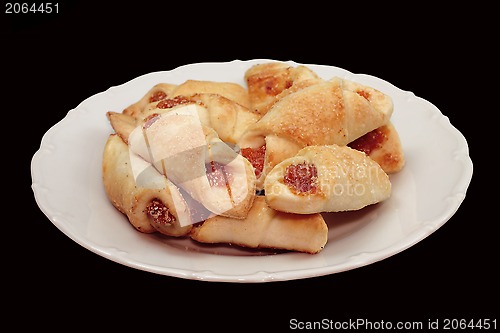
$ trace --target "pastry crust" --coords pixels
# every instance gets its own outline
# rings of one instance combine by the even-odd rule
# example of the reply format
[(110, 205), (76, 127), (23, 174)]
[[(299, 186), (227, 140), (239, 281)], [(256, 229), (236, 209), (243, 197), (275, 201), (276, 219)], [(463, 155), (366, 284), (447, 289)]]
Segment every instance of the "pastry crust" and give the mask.
[(123, 114), (135, 117), (141, 118), (140, 116), (144, 111), (150, 103), (155, 103), (166, 98), (169, 98), (173, 96), (172, 93), (177, 86), (173, 84), (167, 83), (159, 83), (154, 86), (138, 101), (129, 106), (122, 111)]
[(274, 209), (286, 212), (301, 214), (308, 214), (322, 212), (336, 212), (354, 210), (358, 210), (366, 206), (380, 202), (390, 197), (391, 193), (391, 184), (388, 176), (376, 162), (363, 153), (347, 146), (329, 145), (325, 146), (309, 146), (300, 150), (295, 156), (287, 159), (278, 164), (267, 176), (264, 185), (268, 205)]
[(285, 95), (321, 81), (317, 74), (305, 66), (301, 65), (294, 67), (282, 62), (270, 62), (268, 63), (256, 64), (247, 70), (244, 77), (247, 84), (250, 103), (252, 109), (263, 115), (267, 113), (270, 107)]
[(136, 111), (132, 113), (125, 112), (121, 113), (111, 111), (107, 112), (107, 116), (114, 130), (127, 142), (128, 136), (133, 129), (146, 118), (154, 114), (160, 114), (168, 112), (189, 104), (197, 108), (199, 118), (204, 126), (211, 127), (216, 131), (221, 139), (225, 142), (236, 144), (247, 127), (256, 122), (260, 119), (260, 115), (246, 107), (230, 99), (218, 94), (208, 93), (197, 93), (187, 97), (182, 95), (176, 96), (166, 97), (160, 100), (143, 105), (141, 109), (135, 108)]
[(286, 213), (274, 210), (267, 205), (263, 196), (255, 197), (254, 203), (246, 219), (240, 220), (219, 216), (212, 217), (194, 227), (190, 234), (192, 239), (205, 243), (227, 243), (252, 248), (270, 248), (304, 252), (313, 254), (322, 251), (328, 240), (328, 227), (321, 214), (299, 215)]
[(205, 126), (201, 123), (194, 104), (175, 108), (175, 111), (155, 115), (147, 119), (145, 123), (137, 127), (129, 136), (129, 145), (131, 150), (153, 165), (172, 182), (184, 190), (193, 198), (214, 214), (239, 218), (245, 218), (255, 195), (255, 175), (250, 163), (220, 139), (213, 129)]
[(170, 96), (184, 96), (188, 97), (193, 95), (202, 93), (217, 94), (235, 102), (246, 108), (250, 108), (250, 102), (248, 92), (243, 86), (232, 82), (222, 82), (198, 80), (187, 80), (173, 89)]
[[(327, 145), (331, 144), (344, 145), (385, 124), (389, 121), (393, 111), (392, 99), (388, 96), (375, 89), (337, 78), (329, 80), (299, 90), (288, 95), (277, 101), (263, 117), (254, 124), (249, 126), (239, 141), (239, 146), (243, 148), (247, 147), (256, 148), (266, 144), (266, 154), (264, 168), (258, 180), (258, 187), (262, 185), (268, 172), (278, 163), (285, 158), (290, 157), (301, 148), (313, 145)], [(269, 142), (269, 137), (274, 142)]]
[(345, 88), (351, 86), (347, 81), (336, 78), (330, 81), (317, 84), (304, 88), (281, 99), (273, 105), (269, 112), (256, 123), (250, 126), (241, 140), (243, 146), (251, 146), (262, 142), (266, 135), (273, 134), (294, 141), (303, 146), (334, 143), (340, 145), (344, 145), (354, 140), (372, 130), (387, 123), (393, 112), (392, 100), (387, 96), (368, 87), (363, 87), (364, 91), (369, 91), (371, 95), (378, 95), (372, 99), (378, 103), (376, 105), (359, 93), (361, 88), (357, 90), (350, 90)]
[[(320, 252), (328, 242), (328, 226), (320, 213), (356, 210), (385, 200), (391, 196), (391, 184), (387, 174), (402, 170), (405, 161), (400, 138), (390, 119), (394, 106), (390, 97), (371, 87), (337, 77), (325, 80), (303, 64), (295, 67), (283, 62), (270, 62), (254, 65), (246, 71), (244, 77), (247, 88), (235, 83), (197, 80), (188, 80), (180, 84), (160, 83), (152, 87), (140, 100), (119, 112), (107, 112), (107, 117), (115, 133), (110, 135), (104, 149), (102, 167), (104, 189), (113, 206), (126, 216), (134, 228), (145, 233), (159, 232), (168, 236), (184, 236), (203, 243), (228, 243), (250, 248), (267, 248), (302, 252), (314, 254)], [(256, 190), (265, 195), (256, 196)]]
[(106, 115), (113, 129), (118, 136), (128, 145), (128, 138), (130, 134), (138, 125), (138, 118), (135, 117), (128, 114), (115, 112), (111, 111), (107, 111)]
[(221, 82), (197, 80), (188, 80), (178, 85), (167, 83), (159, 83), (152, 87), (140, 100), (124, 109), (122, 113), (136, 117), (141, 118), (141, 114), (146, 110), (154, 108), (158, 102), (167, 99), (172, 99), (179, 96), (189, 97), (196, 94), (203, 93), (217, 94), (226, 98), (247, 108), (251, 108), (247, 90), (242, 86), (238, 84), (230, 82)]
[[(152, 233), (157, 231), (163, 234), (171, 236), (184, 236), (192, 229), (190, 214), (187, 206), (178, 189), (163, 176), (151, 168), (144, 171), (141, 184), (137, 183), (132, 167), (131, 157), (128, 147), (118, 135), (111, 134), (106, 143), (103, 154), (102, 171), (103, 182), (106, 193), (111, 202), (121, 213), (125, 214), (133, 227), (142, 233)], [(155, 222), (154, 218), (148, 212), (148, 208), (155, 199), (175, 217), (175, 221), (168, 223)]]
[(189, 99), (199, 104), (206, 109), (208, 120), (204, 125), (213, 128), (224, 142), (235, 144), (239, 141), (242, 135), (250, 125), (255, 123), (260, 119), (260, 115), (252, 110), (221, 95), (208, 93), (199, 93), (191, 96)]
[(379, 164), (386, 173), (390, 174), (398, 172), (405, 166), (405, 158), (404, 153), (399, 135), (395, 127), (391, 122), (388, 123), (368, 133), (347, 145), (353, 148), (362, 151)]

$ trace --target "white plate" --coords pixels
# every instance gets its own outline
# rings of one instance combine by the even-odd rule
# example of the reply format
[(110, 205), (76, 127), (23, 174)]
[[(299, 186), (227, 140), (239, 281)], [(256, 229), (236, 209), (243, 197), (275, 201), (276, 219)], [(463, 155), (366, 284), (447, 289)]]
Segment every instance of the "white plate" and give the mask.
[[(34, 195), (40, 208), (57, 228), (80, 245), (106, 258), (133, 268), (160, 274), (189, 279), (234, 282), (262, 282), (298, 279), (337, 273), (373, 263), (393, 255), (419, 242), (443, 225), (456, 211), (464, 199), (472, 176), (472, 163), (465, 138), (434, 105), (410, 92), (404, 91), (383, 80), (369, 75), (355, 74), (336, 67), (306, 64), (324, 79), (339, 76), (371, 86), (391, 96), (395, 107), (392, 120), (400, 135), (406, 158), (406, 166), (402, 171), (391, 176), (393, 191), (391, 198), (379, 204), (354, 212), (327, 214), (329, 230), (328, 243), (321, 253), (313, 255), (298, 253), (248, 250), (224, 245), (203, 245), (190, 240), (165, 237), (158, 234), (143, 234), (132, 228), (127, 219), (112, 206), (105, 195), (101, 179), (101, 161), (104, 144), (112, 129), (105, 115), (106, 111), (120, 111), (138, 100), (154, 85), (161, 82), (179, 84), (189, 79), (235, 82), (245, 86), (243, 74), (251, 65), (273, 60), (260, 60), (220, 63), (200, 63), (183, 66), (171, 71), (157, 72), (144, 75), (86, 99), (44, 135), (40, 148), (33, 157), (31, 167)], [(299, 64), (289, 61), (294, 66)]]

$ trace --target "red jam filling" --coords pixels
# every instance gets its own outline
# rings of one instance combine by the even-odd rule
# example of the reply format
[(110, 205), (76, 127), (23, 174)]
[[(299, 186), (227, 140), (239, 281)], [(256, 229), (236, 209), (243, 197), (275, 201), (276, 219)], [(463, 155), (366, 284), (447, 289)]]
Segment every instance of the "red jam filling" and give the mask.
[(386, 130), (385, 126), (376, 129), (364, 135), (348, 144), (348, 146), (352, 148), (363, 152), (368, 155), (374, 150), (381, 147), (381, 146), (387, 138)]
[(262, 172), (264, 167), (264, 163), (266, 147), (264, 144), (263, 146), (262, 146), (258, 148), (242, 148), (241, 151), (241, 155), (246, 158), (247, 158), (254, 168), (256, 177), (258, 178)]
[(165, 92), (161, 91), (156, 91), (150, 96), (149, 101), (150, 103), (159, 101), (164, 99), (168, 96), (167, 95)]
[(363, 97), (368, 100), (369, 100), (370, 94), (369, 92), (363, 90), (359, 90), (355, 92), (357, 93), (357, 94)]
[(157, 108), (162, 109), (167, 109), (181, 104), (185, 104), (191, 102), (187, 97), (183, 96), (177, 96), (175, 97), (161, 100), (157, 105)]
[(291, 165), (286, 168), (284, 178), (284, 183), (297, 193), (302, 193), (315, 194), (317, 191), (317, 167), (313, 164), (308, 164), (304, 162), (300, 164)]
[(158, 225), (164, 225), (162, 226), (170, 225), (175, 222), (176, 218), (172, 215), (167, 207), (158, 199), (154, 199), (146, 206), (145, 213)]

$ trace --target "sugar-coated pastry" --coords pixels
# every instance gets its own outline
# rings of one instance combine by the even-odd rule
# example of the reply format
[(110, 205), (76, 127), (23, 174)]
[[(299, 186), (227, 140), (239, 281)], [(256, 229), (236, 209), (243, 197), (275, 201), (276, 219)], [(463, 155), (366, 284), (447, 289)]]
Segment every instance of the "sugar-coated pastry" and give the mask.
[[(261, 189), (267, 173), (277, 164), (286, 158), (294, 155), (301, 148), (312, 145), (327, 145), (331, 144), (344, 145), (385, 124), (389, 121), (393, 111), (392, 99), (378, 90), (349, 81), (338, 78), (333, 79), (309, 86), (287, 95), (276, 102), (263, 117), (245, 131), (238, 143), (242, 150), (242, 154), (247, 157), (254, 166), (258, 175), (257, 182), (257, 187)], [(257, 162), (250, 159), (257, 158)]]
[(294, 67), (288, 64), (281, 62), (267, 62), (254, 65), (246, 71), (244, 77), (247, 84), (249, 99), (251, 104), (251, 108), (263, 116), (267, 112), (271, 106), (285, 95), (321, 81), (317, 74), (305, 66), (301, 65)]
[[(158, 232), (170, 236), (184, 236), (192, 229), (192, 223), (189, 208), (186, 203), (178, 188), (169, 181), (155, 169), (144, 164), (138, 156), (131, 155), (127, 145), (117, 134), (111, 134), (106, 142), (103, 154), (102, 169), (103, 182), (106, 194), (113, 205), (122, 213), (126, 215), (131, 225), (139, 231), (146, 233)], [(140, 173), (133, 170), (135, 164), (136, 170), (141, 169)]]
[(171, 97), (180, 96), (184, 96), (188, 97), (197, 94), (216, 94), (222, 96), (239, 104), (246, 108), (250, 108), (250, 103), (247, 89), (239, 84), (231, 82), (224, 82), (201, 80), (187, 80), (176, 87), (171, 93)]
[(330, 145), (323, 146), (309, 146), (302, 149), (294, 156), (283, 161), (276, 165), (267, 176), (264, 185), (266, 201), (270, 207), (281, 211), (300, 214), (308, 214), (322, 212), (334, 212), (358, 210), (366, 206), (380, 202), (390, 197), (391, 193), (391, 184), (388, 176), (378, 164), (364, 153), (346, 146)]
[(199, 119), (198, 111), (195, 105), (188, 104), (177, 108), (173, 111), (161, 114), (154, 114), (130, 133), (128, 141), (131, 150), (153, 165), (173, 183), (183, 189), (193, 198), (214, 214), (239, 218), (245, 218), (255, 195), (255, 176), (252, 166), (249, 161), (236, 152), (219, 138), (217, 134), (212, 128), (204, 126)]
[(221, 243), (234, 244), (251, 248), (268, 248), (304, 252), (313, 254), (322, 251), (328, 240), (328, 228), (321, 214), (298, 215), (281, 212), (270, 208), (262, 196), (257, 196), (246, 218), (242, 220), (219, 216), (212, 217), (201, 223), (194, 226), (190, 234), (192, 239), (205, 243)]
[(243, 77), (246, 87), (237, 83), (190, 79), (180, 83), (157, 83), (137, 101), (119, 112), (109, 111), (106, 115), (114, 132), (105, 143), (102, 164), (102, 179), (106, 194), (113, 206), (126, 216), (132, 227), (143, 233), (158, 232), (166, 236), (190, 238), (194, 241), (210, 244), (227, 244), (256, 249), (262, 248), (315, 254), (321, 252), (328, 242), (328, 225), (323, 217), (333, 217), (338, 212), (358, 210), (390, 199), (392, 189), (389, 174), (400, 171), (405, 166), (405, 158), (399, 134), (391, 120), (394, 108), (391, 97), (372, 87), (340, 77), (322, 78), (306, 65), (292, 65), (288, 62), (272, 61), (254, 64), (246, 69)]
[(398, 172), (405, 166), (405, 158), (399, 134), (391, 121), (386, 124), (376, 129), (349, 143), (348, 146), (365, 153), (379, 164), (385, 172), (389, 174)]
[(260, 115), (249, 108), (230, 99), (218, 94), (204, 93), (199, 93), (189, 97), (190, 100), (195, 102), (206, 110), (206, 115), (203, 120), (205, 120), (203, 124), (214, 129), (222, 140), (229, 143), (236, 144), (239, 140), (244, 132), (251, 124), (255, 123), (260, 119)]
[(199, 119), (204, 126), (212, 127), (218, 134), (221, 139), (225, 142), (236, 144), (247, 127), (260, 119), (260, 115), (252, 110), (221, 95), (209, 93), (199, 93), (188, 97), (181, 95), (165, 98), (148, 104), (143, 107), (140, 112), (131, 113), (121, 112), (123, 113), (109, 111), (107, 114), (109, 120), (114, 130), (126, 141), (131, 130), (146, 118), (154, 114), (159, 114), (169, 112), (175, 109), (189, 104), (197, 109)]
[(144, 118), (140, 116), (149, 105), (155, 103), (155, 104), (164, 99), (172, 97), (172, 92), (178, 85), (167, 83), (159, 83), (154, 85), (150, 90), (146, 92), (140, 100), (134, 103), (123, 110), (122, 113), (133, 117)]

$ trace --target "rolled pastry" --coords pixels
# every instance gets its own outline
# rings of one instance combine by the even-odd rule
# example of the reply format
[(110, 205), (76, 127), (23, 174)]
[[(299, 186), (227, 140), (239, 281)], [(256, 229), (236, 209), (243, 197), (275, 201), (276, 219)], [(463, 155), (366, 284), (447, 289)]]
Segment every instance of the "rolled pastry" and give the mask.
[(140, 100), (124, 109), (122, 113), (143, 119), (143, 115), (147, 110), (154, 109), (159, 102), (169, 102), (174, 101), (179, 98), (187, 98), (196, 94), (204, 93), (211, 94), (216, 94), (237, 103), (246, 108), (250, 108), (250, 103), (247, 89), (238, 84), (230, 82), (221, 82), (197, 80), (188, 80), (178, 85), (169, 83), (159, 83), (153, 86)]
[(304, 65), (300, 65), (295, 67), (282, 62), (270, 62), (253, 65), (246, 71), (244, 77), (247, 84), (248, 94), (252, 109), (263, 115), (268, 112), (269, 108), (277, 101), (283, 97), (285, 90), (287, 94), (298, 90), (321, 81), (317, 74)]
[(195, 102), (206, 109), (206, 116), (201, 119), (205, 120), (203, 124), (214, 129), (222, 141), (236, 144), (240, 139), (245, 130), (252, 124), (256, 123), (260, 119), (260, 115), (252, 110), (221, 95), (208, 93), (198, 93), (189, 97), (190, 100)]
[(160, 172), (176, 185), (184, 190), (193, 198), (214, 214), (239, 218), (245, 218), (255, 197), (255, 176), (252, 166), (249, 161), (237, 153), (229, 146), (220, 139), (215, 131), (209, 127), (203, 126), (198, 116), (198, 111), (194, 105), (189, 104), (166, 113), (153, 115), (130, 133), (128, 142), (131, 150), (153, 165)]
[(351, 148), (362, 151), (379, 164), (385, 172), (389, 174), (398, 172), (405, 166), (405, 159), (399, 135), (394, 125), (389, 121), (388, 123), (372, 131), (353, 141), (348, 144)]
[(235, 102), (247, 108), (250, 108), (250, 103), (247, 89), (237, 83), (229, 82), (206, 81), (202, 80), (188, 80), (177, 86), (173, 91), (172, 91), (171, 97), (180, 96), (184, 96), (188, 97), (197, 94), (202, 93), (217, 94)]
[(294, 155), (303, 147), (314, 145), (328, 145), (333, 144), (344, 145), (385, 124), (389, 121), (393, 111), (392, 99), (378, 90), (349, 81), (338, 78), (333, 79), (309, 86), (287, 95), (276, 102), (262, 118), (246, 130), (238, 143), (241, 148), (242, 154), (247, 157), (254, 166), (258, 175), (257, 182), (257, 188), (261, 189), (266, 175), (273, 167), (283, 160)]
[(250, 100), (248, 96), (248, 91), (242, 86), (233, 82), (222, 82), (198, 80), (188, 80), (177, 86), (172, 92), (171, 96), (184, 96), (188, 97), (197, 94), (214, 94), (219, 95), (239, 104), (247, 108), (250, 108)]
[[(190, 212), (178, 188), (153, 168), (149, 168), (139, 157), (131, 155), (128, 147), (118, 135), (112, 133), (106, 142), (103, 154), (102, 169), (102, 174), (105, 191), (112, 204), (122, 213), (126, 215), (132, 226), (140, 232), (149, 233), (158, 232), (171, 236), (183, 236), (189, 233), (192, 227)], [(141, 171), (134, 174), (133, 165), (137, 167), (142, 166)], [(139, 160), (133, 161), (134, 157)]]
[(241, 105), (221, 95), (208, 93), (200, 93), (187, 97), (181, 95), (169, 98), (165, 98), (159, 101), (150, 103), (141, 109), (142, 110), (133, 114), (113, 112), (108, 112), (107, 116), (114, 130), (126, 141), (130, 131), (146, 118), (151, 115), (165, 113), (189, 104), (196, 108), (201, 123), (205, 126), (212, 127), (218, 134), (221, 140), (234, 144), (238, 142), (241, 136), (248, 126), (256, 122), (260, 119), (260, 115)]
[(369, 205), (380, 202), (390, 197), (391, 193), (391, 184), (388, 176), (377, 163), (364, 153), (346, 146), (328, 145), (324, 146), (309, 146), (302, 149), (293, 157), (287, 159), (278, 164), (267, 176), (264, 185), (266, 201), (271, 208), (289, 213), (308, 214), (322, 212), (333, 212), (357, 210)]
[(173, 90), (178, 86), (174, 84), (164, 83), (160, 83), (153, 86), (140, 100), (124, 109), (121, 113), (135, 117), (144, 118), (140, 116), (144, 111), (150, 104), (155, 103), (172, 96)]
[(257, 196), (253, 205), (246, 218), (242, 220), (219, 216), (212, 217), (194, 227), (190, 234), (191, 238), (197, 241), (205, 243), (227, 243), (252, 248), (270, 248), (304, 252), (313, 254), (322, 251), (328, 240), (328, 228), (321, 214), (299, 215), (280, 212), (270, 208), (262, 196)]

